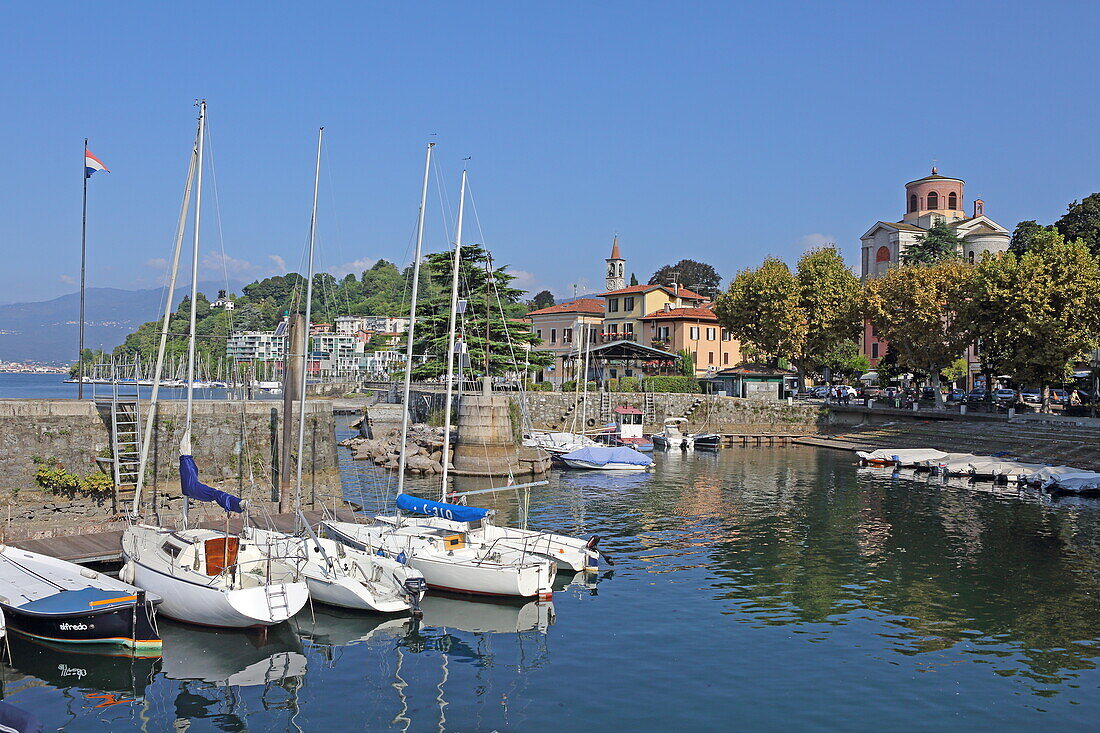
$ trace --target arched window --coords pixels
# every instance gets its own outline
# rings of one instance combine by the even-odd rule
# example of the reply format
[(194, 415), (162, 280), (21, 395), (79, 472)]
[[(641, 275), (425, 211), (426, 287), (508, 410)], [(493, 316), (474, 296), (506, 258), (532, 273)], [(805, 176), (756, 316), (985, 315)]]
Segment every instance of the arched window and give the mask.
[(948, 196), (948, 208), (952, 210), (958, 209), (958, 200), (956, 192), (951, 192)]
[(918, 198), (916, 194), (911, 194), (909, 200), (909, 212), (914, 212), (918, 210)]
[(927, 199), (927, 208), (931, 210), (938, 209), (939, 207), (939, 199), (937, 193), (933, 191), (928, 194)]
[(881, 246), (876, 253), (876, 263), (889, 262), (891, 258), (891, 256), (889, 248), (885, 246)]
[(974, 264), (975, 260), (975, 253), (973, 250), (969, 252), (967, 257), (970, 264)]

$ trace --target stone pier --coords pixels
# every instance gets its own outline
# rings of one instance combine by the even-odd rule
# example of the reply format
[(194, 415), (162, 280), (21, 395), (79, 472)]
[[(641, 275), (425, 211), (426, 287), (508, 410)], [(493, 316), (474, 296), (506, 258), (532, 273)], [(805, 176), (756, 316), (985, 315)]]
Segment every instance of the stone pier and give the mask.
[(549, 469), (549, 456), (543, 451), (523, 447), (521, 437), (512, 420), (512, 404), (510, 396), (502, 394), (481, 393), (476, 395), (470, 394), (463, 396), (458, 412), (457, 425), (458, 438), (454, 450), (453, 473), (457, 475), (478, 476), (537, 475), (544, 473)]

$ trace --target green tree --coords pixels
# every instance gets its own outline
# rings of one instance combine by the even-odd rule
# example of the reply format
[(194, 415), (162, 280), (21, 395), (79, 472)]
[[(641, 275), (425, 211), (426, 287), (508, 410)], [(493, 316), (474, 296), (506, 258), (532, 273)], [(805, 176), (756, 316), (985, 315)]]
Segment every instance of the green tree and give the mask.
[(960, 316), (960, 311), (969, 300), (974, 268), (958, 261), (946, 260), (933, 265), (904, 265), (892, 268), (884, 275), (867, 282), (864, 295), (866, 313), (882, 338), (897, 350), (897, 364), (902, 367), (927, 373), (936, 395), (935, 402), (936, 409), (943, 409), (942, 396), (938, 390), (941, 370), (963, 353), (972, 340), (972, 330), (967, 318)]
[(695, 377), (695, 365), (693, 353), (689, 350), (683, 349), (676, 352), (679, 358), (678, 365), (683, 376)]
[(1100, 263), (1082, 240), (1068, 241), (1058, 232), (1041, 232), (1035, 239), (1031, 248), (1020, 257), (1010, 252), (995, 258), (987, 258), (977, 265), (973, 290), (965, 313), (983, 347), (983, 357), (1021, 382), (1038, 384), (1043, 390), (1042, 410), (1049, 411), (1049, 387), (1063, 382), (1074, 362), (1100, 342)]
[(1037, 235), (1045, 231), (1050, 231), (1052, 227), (1045, 227), (1039, 224), (1034, 220), (1026, 220), (1018, 223), (1013, 232), (1010, 241), (1009, 250), (1017, 255), (1021, 255), (1030, 249)]
[[(548, 351), (527, 350), (524, 345), (537, 346), (540, 340), (520, 318), (527, 309), (521, 298), (525, 291), (509, 286), (514, 277), (507, 272), (506, 266), (494, 268), (487, 250), (476, 244), (463, 246), (460, 264), (460, 298), (466, 299), (468, 304), (461, 326), (472, 369), (477, 374), (483, 374), (487, 343), (490, 375), (500, 375), (522, 369), (526, 363), (536, 370), (552, 365), (553, 357)], [(432, 285), (427, 296), (418, 306), (418, 320), (414, 337), (414, 353), (431, 355), (425, 363), (416, 366), (414, 373), (417, 379), (433, 378), (445, 373), (450, 309), (450, 286), (453, 268), (453, 251), (429, 254), (421, 271), (427, 273)]]
[(800, 290), (799, 282), (785, 263), (775, 257), (767, 257), (759, 268), (741, 270), (731, 282), (726, 292), (718, 295), (715, 301), (714, 311), (721, 324), (743, 344), (770, 357), (783, 357), (796, 353), (801, 349), (806, 336), (805, 318), (799, 306)]
[(555, 305), (555, 299), (552, 293), (548, 290), (542, 290), (535, 295), (529, 302), (530, 310), (537, 310), (549, 307)]
[(918, 237), (916, 241), (906, 247), (901, 257), (902, 264), (911, 265), (929, 265), (948, 260), (959, 259), (963, 241), (947, 223), (940, 222), (933, 225), (925, 234)]
[(631, 273), (631, 275), (629, 283), (630, 286), (635, 286), (639, 284), (638, 278), (637, 277), (635, 273)]
[(954, 384), (966, 378), (969, 371), (969, 366), (966, 358), (960, 357), (954, 361), (947, 367), (941, 371), (941, 375), (948, 381)]
[(832, 344), (829, 350), (821, 355), (818, 366), (822, 368), (828, 368), (832, 373), (849, 377), (858, 377), (871, 368), (868, 357), (861, 353), (858, 344), (855, 340), (843, 340)]
[(1067, 211), (1054, 225), (1058, 232), (1067, 240), (1081, 239), (1094, 256), (1100, 257), (1100, 193), (1093, 193), (1079, 202), (1075, 201), (1068, 206)]
[(863, 327), (861, 308), (861, 286), (859, 280), (846, 265), (838, 249), (830, 246), (807, 251), (799, 261), (795, 278), (798, 286), (797, 308), (805, 326), (805, 336), (797, 350), (792, 353), (792, 361), (799, 373), (800, 384), (804, 379), (807, 372), (816, 372), (825, 366), (835, 369), (829, 362), (836, 357), (837, 349), (857, 342)]
[(648, 281), (649, 285), (670, 285), (675, 282), (696, 292), (708, 298), (714, 298), (720, 291), (721, 278), (713, 267), (708, 264), (689, 259), (683, 259), (673, 265), (666, 265), (658, 269)]

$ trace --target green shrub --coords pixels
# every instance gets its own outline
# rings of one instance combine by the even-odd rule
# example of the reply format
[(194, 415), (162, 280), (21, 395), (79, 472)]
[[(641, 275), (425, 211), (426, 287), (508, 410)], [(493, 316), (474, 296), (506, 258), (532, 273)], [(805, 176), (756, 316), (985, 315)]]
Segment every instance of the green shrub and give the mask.
[(80, 494), (93, 496), (113, 492), (113, 479), (101, 471), (82, 477), (66, 470), (56, 459), (35, 457), (33, 461), (38, 467), (34, 479), (39, 486), (56, 494)]
[(640, 381), (637, 377), (631, 376), (624, 376), (618, 380), (618, 392), (636, 392), (640, 391)]
[(698, 381), (695, 377), (681, 376), (654, 376), (645, 379), (646, 390), (652, 392), (695, 393), (700, 392), (700, 386)]
[(550, 382), (536, 382), (529, 380), (524, 385), (525, 391), (553, 391), (553, 384)]
[(616, 378), (609, 378), (606, 383), (606, 387), (607, 391), (612, 392), (619, 392), (619, 380)]

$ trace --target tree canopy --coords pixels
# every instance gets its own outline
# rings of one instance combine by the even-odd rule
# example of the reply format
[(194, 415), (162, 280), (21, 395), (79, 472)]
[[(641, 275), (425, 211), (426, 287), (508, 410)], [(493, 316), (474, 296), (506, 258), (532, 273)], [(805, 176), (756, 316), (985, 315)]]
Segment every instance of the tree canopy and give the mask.
[(649, 285), (669, 285), (675, 282), (683, 286), (709, 298), (717, 296), (720, 291), (721, 278), (713, 267), (708, 264), (689, 259), (683, 259), (673, 265), (666, 265), (658, 269), (648, 281)]
[(901, 264), (912, 265), (929, 265), (948, 260), (959, 258), (963, 242), (962, 238), (958, 237), (953, 229), (945, 223), (941, 221), (931, 227), (913, 243), (907, 246), (901, 256)]
[(1018, 223), (1011, 236), (1009, 247), (1009, 251), (1019, 255), (1023, 254), (1030, 249), (1036, 238), (1041, 232), (1049, 231), (1053, 228), (1040, 225), (1034, 220), (1026, 220)]
[(722, 326), (741, 342), (771, 357), (787, 356), (800, 350), (806, 334), (806, 323), (799, 307), (800, 288), (798, 281), (785, 263), (775, 257), (768, 257), (759, 268), (741, 270), (731, 282), (726, 292), (718, 295), (715, 301), (714, 311)]
[(1100, 257), (1100, 193), (1093, 193), (1082, 200), (1072, 202), (1067, 208), (1067, 213), (1060, 218), (1054, 225), (1058, 232), (1067, 240), (1081, 239), (1094, 256)]
[(927, 373), (935, 389), (937, 408), (942, 408), (942, 396), (938, 390), (939, 376), (942, 370), (963, 354), (972, 341), (972, 330), (968, 319), (960, 314), (970, 295), (973, 267), (956, 260), (946, 260), (933, 265), (905, 265), (891, 268), (883, 276), (867, 281), (864, 298), (865, 311), (879, 333), (896, 350), (898, 366)]
[[(479, 245), (473, 244), (462, 247), (459, 275), (459, 297), (467, 301), (466, 313), (461, 318), (460, 332), (469, 356), (471, 371), (484, 375), (485, 351), (488, 343), (490, 375), (498, 375), (524, 368), (525, 363), (535, 369), (544, 368), (553, 362), (550, 352), (535, 350), (540, 340), (520, 319), (528, 310), (521, 298), (525, 291), (509, 286), (513, 279), (506, 266), (493, 268), (490, 253)], [(426, 271), (431, 283), (427, 296), (420, 299), (414, 342), (414, 354), (428, 354), (430, 359), (414, 368), (414, 377), (420, 379), (434, 378), (445, 373), (454, 253), (447, 251), (428, 255), (422, 273)]]
[(537, 310), (549, 307), (555, 305), (555, 299), (552, 293), (548, 290), (542, 290), (534, 295), (534, 296), (528, 303), (531, 310)]
[(862, 329), (861, 296), (861, 283), (846, 265), (838, 249), (832, 246), (808, 250), (799, 261), (796, 274), (799, 312), (805, 324), (805, 336), (798, 349), (790, 355), (801, 376), (827, 366), (837, 372), (837, 350), (849, 343), (857, 343)]

